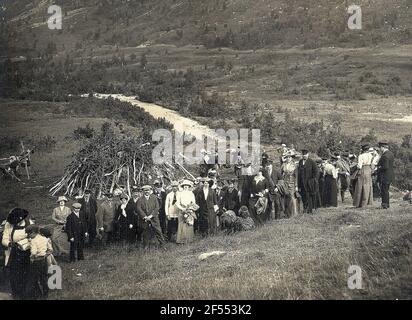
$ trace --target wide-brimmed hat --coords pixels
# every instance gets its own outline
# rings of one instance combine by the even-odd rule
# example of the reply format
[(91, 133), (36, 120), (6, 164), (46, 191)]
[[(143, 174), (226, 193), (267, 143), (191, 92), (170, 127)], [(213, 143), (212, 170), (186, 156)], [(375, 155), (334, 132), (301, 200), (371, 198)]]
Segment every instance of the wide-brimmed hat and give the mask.
[(170, 186), (173, 187), (178, 187), (179, 185), (179, 183), (178, 182), (174, 180), (174, 181), (171, 182)]
[(68, 199), (64, 196), (59, 196), (56, 202), (58, 202), (58, 203), (62, 201), (68, 202)]
[(361, 145), (362, 152), (363, 151), (367, 151), (369, 148), (369, 144), (365, 144)]
[(79, 203), (77, 202), (75, 203), (74, 204), (73, 202), (72, 207), (76, 209), (79, 209), (83, 206)]
[(161, 184), (160, 180), (156, 179), (155, 181), (154, 179), (153, 185), (161, 185)]
[(296, 157), (296, 153), (292, 150), (287, 151), (284, 155), (284, 157)]
[(109, 192), (106, 192), (105, 195), (107, 198), (112, 198), (113, 197), (113, 193)]
[(143, 191), (148, 190), (152, 190), (152, 186), (148, 185), (143, 185), (142, 188)]
[(7, 219), (6, 219), (10, 224), (15, 225), (19, 223), (27, 217), (29, 213), (26, 209), (18, 208), (13, 208), (9, 213)]
[(186, 179), (182, 181), (181, 184), (182, 187), (188, 185), (186, 186), (193, 187), (193, 183), (189, 180)]
[(86, 189), (84, 192), (84, 194), (91, 194), (91, 190), (90, 189)]

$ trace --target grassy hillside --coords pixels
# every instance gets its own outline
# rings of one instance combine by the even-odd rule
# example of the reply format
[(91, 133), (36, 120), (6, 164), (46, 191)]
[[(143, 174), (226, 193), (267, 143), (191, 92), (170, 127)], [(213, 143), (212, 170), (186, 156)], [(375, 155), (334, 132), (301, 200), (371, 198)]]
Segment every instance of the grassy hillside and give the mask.
[[(395, 0), (388, 2), (384, 0), (364, 0), (355, 2), (363, 8), (363, 31), (354, 33), (348, 31), (347, 22), (349, 15), (346, 11), (351, 2), (344, 0), (278, 0), (274, 1), (262, 0), (214, 0), (210, 1), (192, 0), (141, 0), (137, 1), (115, 0), (97, 1), (93, 0), (49, 1), (42, 0), (30, 1), (20, 1), (16, 6), (14, 1), (6, 0), (4, 14), (8, 22), (7, 27), (17, 33), (8, 38), (11, 47), (25, 49), (46, 47), (50, 40), (55, 41), (58, 50), (73, 48), (77, 46), (88, 48), (101, 46), (106, 44), (132, 47), (149, 44), (202, 45), (209, 47), (218, 47), (222, 46), (245, 49), (251, 49), (277, 45), (288, 47), (298, 45), (309, 47), (332, 46), (353, 47), (373, 45), (381, 43), (410, 43), (412, 11), (409, 0)], [(51, 34), (47, 29), (47, 7), (52, 4), (61, 5), (64, 13), (63, 30), (50, 38)]]
[[(231, 236), (221, 235), (206, 239), (196, 239), (196, 243), (186, 246), (168, 245), (166, 251), (143, 252), (133, 248), (111, 247), (103, 251), (91, 250), (86, 251), (86, 260), (75, 264), (62, 263), (63, 273), (63, 290), (50, 293), (50, 299), (283, 299), (344, 299), (411, 298), (411, 225), (411, 205), (401, 201), (398, 193), (392, 193), (393, 203), (391, 209), (384, 211), (376, 209), (378, 201), (370, 209), (354, 210), (348, 202), (333, 209), (321, 209), (317, 214), (300, 216), (289, 220), (274, 221), (257, 230)], [(73, 139), (73, 131), (88, 124), (97, 131), (106, 120), (106, 103), (84, 98), (84, 102), (78, 101), (61, 103), (1, 100), (3, 110), (7, 116), (0, 119), (0, 137), (32, 137), (32, 141), (43, 141), (44, 135), (50, 135), (57, 143), (33, 155), (32, 162), (34, 173), (33, 181), (23, 184), (5, 182), (0, 185), (0, 218), (4, 218), (10, 207), (19, 206), (28, 208), (39, 224), (51, 223), (51, 212), (55, 205), (55, 199), (47, 195), (47, 186), (63, 173), (65, 165), (70, 162), (71, 154), (76, 151), (86, 142)], [(360, 265), (363, 273), (363, 290), (353, 291), (347, 288), (348, 270), (349, 265)], [(199, 254), (213, 250), (227, 251), (225, 256), (200, 262), (197, 258)], [(123, 121), (115, 105), (111, 108), (113, 118)], [(140, 132), (139, 127), (125, 126), (131, 134)], [(11, 154), (3, 149), (1, 156)]]
[[(259, 229), (230, 236), (222, 235), (205, 239), (197, 239), (195, 243), (185, 246), (169, 245), (166, 251), (143, 252), (133, 249), (113, 247), (97, 252), (88, 252), (86, 260), (74, 265), (63, 265), (63, 291), (51, 294), (53, 299), (278, 299), (409, 299), (411, 295), (411, 257), (410, 252), (412, 243), (410, 207), (397, 203), (388, 211), (372, 210), (354, 210), (344, 206), (337, 209), (324, 209), (312, 216), (307, 215), (288, 220), (277, 221), (266, 225)], [(362, 268), (363, 290), (350, 290), (347, 286), (349, 265), (358, 265)], [(225, 256), (203, 261), (198, 260), (198, 254), (214, 250), (227, 251)]]

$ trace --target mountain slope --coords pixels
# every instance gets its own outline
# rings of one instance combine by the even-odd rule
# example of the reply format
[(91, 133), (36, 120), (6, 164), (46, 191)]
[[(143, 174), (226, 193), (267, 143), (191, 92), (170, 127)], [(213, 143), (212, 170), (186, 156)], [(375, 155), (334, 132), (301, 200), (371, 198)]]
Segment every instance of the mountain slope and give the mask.
[[(14, 1), (6, 0), (3, 12), (7, 24), (2, 33), (11, 49), (27, 50), (44, 47), (51, 41), (56, 42), (58, 50), (79, 46), (88, 47), (100, 46), (106, 44), (116, 44), (120, 46), (136, 46), (144, 44), (164, 43), (177, 45), (200, 44), (210, 47), (227, 46), (244, 49), (280, 45), (287, 47), (301, 44), (307, 47), (334, 46), (362, 46), (383, 43), (411, 43), (412, 35), (412, 10), (409, 0), (363, 0), (357, 2), (363, 9), (363, 31), (350, 31), (347, 27), (348, 14), (346, 10), (351, 3), (346, 0), (255, 0), (215, 0), (211, 1), (193, 0), (160, 0), (148, 1), (106, 0), (102, 1), (90, 0), (55, 1), (42, 0), (32, 1), (19, 1), (19, 5), (15, 5)], [(60, 4), (63, 11), (63, 31), (47, 30), (47, 9), (50, 4)]]

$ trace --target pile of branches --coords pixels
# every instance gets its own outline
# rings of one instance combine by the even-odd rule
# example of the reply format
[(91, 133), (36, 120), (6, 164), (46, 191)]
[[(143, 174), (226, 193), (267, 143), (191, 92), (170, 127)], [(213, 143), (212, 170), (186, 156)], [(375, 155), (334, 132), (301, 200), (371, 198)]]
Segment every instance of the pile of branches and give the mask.
[(166, 162), (160, 165), (153, 164), (152, 155), (153, 145), (149, 142), (149, 136), (128, 136), (124, 134), (115, 134), (110, 126), (102, 127), (102, 133), (92, 139), (89, 144), (82, 149), (75, 155), (72, 161), (66, 168), (65, 173), (61, 179), (52, 185), (49, 191), (51, 195), (62, 194), (70, 196), (83, 194), (85, 189), (92, 189), (99, 199), (105, 192), (111, 192), (120, 187), (130, 195), (132, 185), (152, 184), (155, 179), (159, 179), (165, 184), (170, 183), (170, 181), (185, 178), (194, 179), (193, 175), (189, 172), (181, 165), (177, 163), (173, 164)]

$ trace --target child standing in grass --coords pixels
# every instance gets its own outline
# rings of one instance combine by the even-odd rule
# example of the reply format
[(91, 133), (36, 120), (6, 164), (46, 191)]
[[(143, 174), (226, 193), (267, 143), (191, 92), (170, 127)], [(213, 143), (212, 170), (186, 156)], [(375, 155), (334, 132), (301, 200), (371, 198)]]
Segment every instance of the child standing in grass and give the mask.
[(38, 226), (32, 225), (26, 228), (26, 232), (30, 240), (30, 259), (31, 263), (30, 267), (28, 285), (28, 297), (32, 299), (36, 299), (43, 298), (47, 297), (48, 293), (48, 274), (47, 255), (52, 251), (52, 247), (51, 243), (48, 238), (40, 234)]

